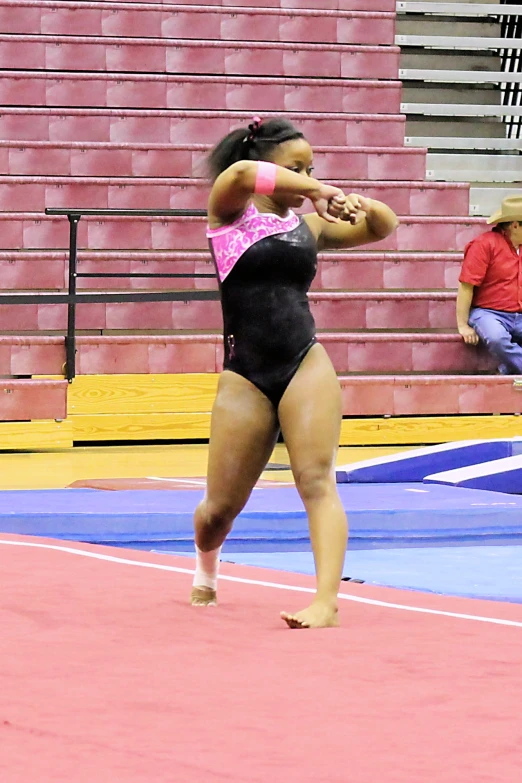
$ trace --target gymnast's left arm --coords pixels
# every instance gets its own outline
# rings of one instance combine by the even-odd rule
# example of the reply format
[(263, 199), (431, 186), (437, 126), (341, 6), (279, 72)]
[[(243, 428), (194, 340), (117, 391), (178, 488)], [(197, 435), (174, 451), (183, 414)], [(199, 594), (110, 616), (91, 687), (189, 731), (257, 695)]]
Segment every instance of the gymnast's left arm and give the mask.
[(385, 203), (353, 193), (344, 196), (344, 213), (338, 223), (329, 223), (318, 216), (312, 214), (306, 216), (307, 223), (317, 238), (319, 249), (330, 249), (349, 248), (378, 241), (388, 236), (397, 228), (399, 221), (394, 212)]

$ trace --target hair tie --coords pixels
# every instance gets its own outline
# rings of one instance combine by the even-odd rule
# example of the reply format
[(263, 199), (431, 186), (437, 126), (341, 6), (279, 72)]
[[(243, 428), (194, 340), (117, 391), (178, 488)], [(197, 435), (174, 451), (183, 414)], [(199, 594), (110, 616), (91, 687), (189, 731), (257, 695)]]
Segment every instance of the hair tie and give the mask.
[(245, 139), (245, 141), (254, 141), (257, 137), (261, 128), (262, 120), (259, 116), (254, 116), (252, 123), (248, 127), (250, 132)]

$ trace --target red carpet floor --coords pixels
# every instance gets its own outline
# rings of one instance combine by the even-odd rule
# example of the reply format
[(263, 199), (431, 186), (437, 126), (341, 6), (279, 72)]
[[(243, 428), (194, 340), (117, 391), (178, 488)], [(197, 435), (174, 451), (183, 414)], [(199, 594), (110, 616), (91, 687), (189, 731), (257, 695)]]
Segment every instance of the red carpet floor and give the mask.
[(295, 610), (304, 605), (314, 580), (292, 574), (224, 565), (220, 590), (221, 606), (212, 610), (187, 606), (190, 559), (28, 538), (0, 536), (0, 564), (3, 588), (0, 603), (0, 783), (7, 783), (307, 783), (516, 783), (522, 766), (521, 708), (522, 606), (456, 599), (357, 585), (343, 586), (344, 594), (357, 600), (341, 600), (342, 628), (319, 631), (290, 631), (278, 619), (280, 609)]

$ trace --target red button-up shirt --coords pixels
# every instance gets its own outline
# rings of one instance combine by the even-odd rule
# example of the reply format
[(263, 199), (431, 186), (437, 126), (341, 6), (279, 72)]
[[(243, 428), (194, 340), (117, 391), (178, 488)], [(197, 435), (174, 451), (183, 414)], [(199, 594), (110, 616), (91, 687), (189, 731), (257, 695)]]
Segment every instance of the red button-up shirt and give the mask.
[(502, 232), (488, 231), (468, 243), (464, 252), (464, 259), (459, 280), (475, 287), (471, 306), (508, 312), (522, 312), (522, 258), (509, 240)]

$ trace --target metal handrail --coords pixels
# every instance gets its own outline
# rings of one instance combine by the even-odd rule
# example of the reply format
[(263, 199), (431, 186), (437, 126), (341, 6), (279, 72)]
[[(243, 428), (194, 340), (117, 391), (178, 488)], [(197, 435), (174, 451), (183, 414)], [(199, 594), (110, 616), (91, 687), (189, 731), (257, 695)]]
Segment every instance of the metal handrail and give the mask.
[(0, 295), (0, 304), (23, 304), (34, 303), (43, 299), (47, 303), (64, 303), (68, 306), (67, 331), (65, 338), (66, 358), (66, 378), (71, 383), (76, 374), (76, 304), (98, 302), (175, 301), (200, 300), (217, 300), (220, 294), (215, 290), (143, 292), (77, 293), (77, 278), (214, 278), (215, 274), (197, 273), (193, 274), (137, 273), (79, 273), (77, 269), (78, 253), (78, 225), (82, 216), (181, 217), (201, 217), (206, 215), (205, 210), (187, 209), (159, 209), (155, 210), (133, 209), (45, 208), (45, 214), (49, 216), (67, 216), (69, 224), (68, 293), (57, 293), (43, 294), (39, 293), (5, 294)]
[[(522, 73), (522, 46), (501, 50), (501, 70), (510, 73)], [(522, 40), (522, 15), (513, 15), (501, 18), (501, 34), (503, 38)], [(502, 104), (509, 106), (522, 106), (522, 90), (520, 82), (504, 83), (502, 89)], [(522, 138), (522, 118), (518, 116), (509, 116), (504, 119), (507, 125), (507, 138)], [(510, 0), (501, 0), (503, 5), (514, 5)]]

